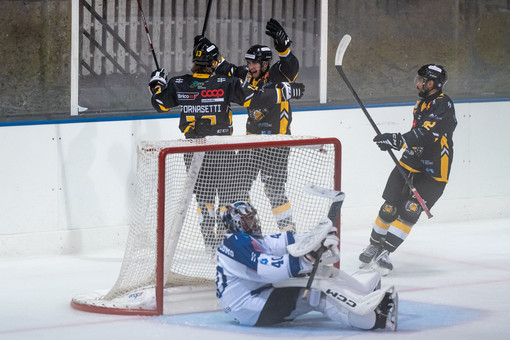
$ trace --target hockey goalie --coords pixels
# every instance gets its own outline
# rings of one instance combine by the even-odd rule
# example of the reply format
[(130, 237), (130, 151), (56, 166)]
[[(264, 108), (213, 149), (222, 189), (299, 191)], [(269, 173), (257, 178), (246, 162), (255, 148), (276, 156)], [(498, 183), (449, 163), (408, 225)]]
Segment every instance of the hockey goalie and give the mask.
[(256, 209), (248, 202), (242, 201), (229, 205), (222, 219), (227, 229), (227, 234), (217, 251), (218, 260), (216, 286), (222, 308), (239, 324), (250, 326), (268, 326), (291, 320), (312, 311), (319, 311), (330, 319), (347, 327), (370, 330), (387, 328), (396, 332), (397, 326), (398, 294), (393, 287), (381, 289), (381, 278), (378, 272), (356, 272), (352, 276), (332, 266), (339, 261), (339, 239), (336, 233), (337, 229), (333, 225), (337, 215), (331, 211), (340, 207), (344, 197), (344, 193), (338, 192), (328, 218), (324, 218), (315, 228), (305, 234), (294, 234), (288, 231), (273, 235), (262, 235)]

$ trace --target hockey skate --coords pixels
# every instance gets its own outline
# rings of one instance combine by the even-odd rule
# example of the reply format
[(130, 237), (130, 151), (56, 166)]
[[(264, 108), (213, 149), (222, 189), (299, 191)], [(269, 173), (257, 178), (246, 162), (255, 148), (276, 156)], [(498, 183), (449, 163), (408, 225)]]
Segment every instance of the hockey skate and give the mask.
[(375, 258), (374, 262), (371, 267), (372, 270), (377, 270), (382, 276), (386, 276), (387, 275), (393, 270), (393, 266), (391, 261), (389, 257), (389, 251), (385, 250), (384, 250)]
[(375, 258), (381, 253), (382, 249), (379, 245), (377, 245), (369, 244), (363, 251), (359, 256), (359, 260), (362, 262), (359, 267), (361, 269), (365, 268), (369, 268), (373, 263)]
[(392, 288), (387, 291), (383, 299), (376, 309), (376, 323), (372, 329), (388, 329), (392, 331), (397, 331), (398, 321), (398, 293)]

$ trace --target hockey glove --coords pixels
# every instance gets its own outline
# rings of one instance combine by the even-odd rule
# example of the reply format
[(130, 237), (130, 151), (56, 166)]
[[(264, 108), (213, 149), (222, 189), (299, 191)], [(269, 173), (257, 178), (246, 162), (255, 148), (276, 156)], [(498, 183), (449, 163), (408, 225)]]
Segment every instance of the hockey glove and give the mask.
[(328, 249), (322, 255), (320, 259), (320, 264), (326, 265), (336, 263), (339, 259), (339, 253), (338, 249), (339, 243), (339, 239), (337, 235), (337, 231), (336, 227), (331, 227), (327, 235), (322, 242), (320, 246), (315, 249), (304, 256), (305, 259), (313, 264), (317, 260), (319, 248), (323, 246)]
[(292, 41), (291, 41), (281, 25), (277, 20), (271, 18), (266, 25), (266, 34), (273, 38), (274, 44), (275, 49), (279, 52), (283, 52), (290, 47)]
[(404, 143), (404, 139), (403, 139), (401, 134), (399, 133), (385, 133), (383, 134), (377, 135), (373, 140), (382, 151), (387, 151), (391, 149), (400, 150), (402, 147)]
[(155, 70), (151, 75), (151, 78), (149, 82), (149, 90), (152, 95), (159, 93), (166, 89), (167, 85), (168, 73), (166, 69), (163, 68)]
[(200, 35), (196, 35), (194, 39), (194, 46), (196, 46), (200, 43), (203, 43), (206, 47), (206, 48), (214, 44), (208, 39), (204, 36)]
[(284, 102), (287, 101), (292, 98), (294, 98), (298, 99), (302, 97), (305, 91), (305, 86), (303, 83), (299, 83), (291, 82), (293, 83), (286, 82), (282, 82), (278, 84), (277, 83), (277, 88), (280, 89), (282, 100), (280, 101)]

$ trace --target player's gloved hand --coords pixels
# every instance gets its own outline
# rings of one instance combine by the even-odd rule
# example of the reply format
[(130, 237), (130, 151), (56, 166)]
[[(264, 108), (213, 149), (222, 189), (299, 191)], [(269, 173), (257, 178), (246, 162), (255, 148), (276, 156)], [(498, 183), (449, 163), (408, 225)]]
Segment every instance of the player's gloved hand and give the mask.
[(279, 22), (272, 18), (266, 23), (266, 34), (273, 38), (274, 44), (275, 49), (279, 52), (283, 52), (290, 47), (291, 43), (292, 42)]
[(294, 98), (298, 99), (302, 97), (305, 91), (305, 86), (303, 83), (299, 83), (293, 82), (292, 83), (286, 82), (282, 82), (278, 84), (277, 83), (277, 88), (281, 89), (282, 101), (287, 101), (292, 98)]
[[(329, 249), (325, 251), (324, 251), (319, 260), (320, 265), (331, 265), (339, 261), (340, 260), (339, 251), (337, 247), (333, 247)], [(313, 265), (317, 260), (319, 256), (317, 252), (311, 252), (303, 256), (303, 262), (308, 262), (308, 263)], [(305, 265), (301, 267), (308, 267)]]
[(400, 150), (402, 147), (404, 143), (404, 139), (403, 139), (401, 134), (399, 133), (385, 133), (383, 134), (377, 135), (373, 140), (382, 151), (387, 151), (391, 149)]
[(328, 234), (322, 243), (325, 247), (329, 249), (332, 248), (338, 248), (339, 244), (339, 239), (337, 235), (337, 231), (336, 227), (332, 226)]
[(196, 35), (194, 39), (194, 46), (199, 45), (197, 44), (202, 43), (206, 45), (207, 47), (213, 45), (213, 44), (209, 39), (204, 36), (200, 35)]
[(151, 78), (148, 85), (149, 86), (149, 90), (151, 94), (154, 94), (162, 92), (167, 86), (168, 77), (168, 73), (166, 69), (162, 68), (156, 70), (151, 74)]
[(339, 249), (338, 251), (339, 243), (339, 239), (337, 235), (337, 228), (333, 226), (330, 229), (330, 230), (322, 242), (321, 246), (318, 247), (304, 256), (305, 260), (312, 264), (316, 262), (318, 258), (318, 250), (323, 246), (328, 249), (324, 252), (320, 258), (320, 265), (330, 265), (335, 263), (339, 261)]

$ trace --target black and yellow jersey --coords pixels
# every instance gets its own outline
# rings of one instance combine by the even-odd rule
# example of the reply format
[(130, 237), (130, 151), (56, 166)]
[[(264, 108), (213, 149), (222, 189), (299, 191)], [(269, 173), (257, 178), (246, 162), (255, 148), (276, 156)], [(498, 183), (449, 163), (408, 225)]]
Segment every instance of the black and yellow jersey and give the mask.
[(413, 114), (414, 117), (412, 129), (408, 132), (402, 135), (405, 141), (405, 150), (399, 163), (406, 169), (412, 172), (428, 173), (434, 180), (442, 182), (448, 182), (453, 156), (453, 133), (457, 124), (453, 101), (446, 95), (440, 91), (424, 99), (419, 100), (414, 107)]
[[(277, 63), (273, 64), (261, 79), (254, 79), (246, 66), (237, 66), (224, 60), (220, 64), (216, 69), (216, 74), (227, 75), (243, 79), (245, 83), (251, 84), (262, 90), (273, 88), (280, 82), (291, 82), (295, 80), (298, 74), (299, 68), (299, 64), (298, 60), (288, 48), (285, 52), (279, 53), (280, 59)], [(280, 103), (268, 102), (258, 105), (250, 105), (247, 110), (248, 116), (246, 127), (247, 134), (291, 134), (292, 110), (289, 102), (285, 101)]]
[(205, 137), (211, 135), (232, 135), (232, 113), (231, 106), (232, 102), (248, 107), (252, 104), (257, 105), (268, 102), (275, 103), (281, 102), (281, 96), (279, 90), (263, 92), (237, 78), (214, 75), (196, 73), (173, 77), (169, 80), (166, 88), (152, 96), (152, 105), (159, 112), (167, 112), (173, 107), (181, 105), (179, 129), (189, 138)]

